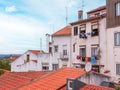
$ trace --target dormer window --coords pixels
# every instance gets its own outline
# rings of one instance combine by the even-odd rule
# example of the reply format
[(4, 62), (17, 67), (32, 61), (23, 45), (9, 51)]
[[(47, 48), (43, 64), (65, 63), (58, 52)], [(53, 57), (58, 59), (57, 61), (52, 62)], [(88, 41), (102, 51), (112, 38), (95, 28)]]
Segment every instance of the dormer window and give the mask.
[(98, 36), (99, 34), (99, 26), (98, 22), (93, 22), (91, 25), (92, 33), (91, 31), (91, 36)]
[(119, 2), (115, 4), (115, 12), (116, 16), (120, 16), (120, 2)]

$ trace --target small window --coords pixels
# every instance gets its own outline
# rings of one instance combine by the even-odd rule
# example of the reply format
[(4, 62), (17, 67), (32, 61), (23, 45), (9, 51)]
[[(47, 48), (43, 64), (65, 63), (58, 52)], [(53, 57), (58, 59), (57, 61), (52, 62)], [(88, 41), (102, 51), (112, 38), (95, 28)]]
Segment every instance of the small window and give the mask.
[(29, 62), (30, 60), (30, 56), (31, 55), (27, 54), (26, 61)]
[(58, 70), (58, 64), (53, 64), (53, 70)]
[(115, 12), (116, 16), (120, 16), (120, 2), (118, 2), (117, 4), (116, 2), (115, 8)]
[(100, 16), (100, 13), (95, 13), (96, 18), (98, 16)]
[(99, 34), (99, 27), (98, 22), (93, 22), (91, 26), (92, 32), (91, 31), (91, 36), (98, 36)]
[(49, 66), (42, 66), (42, 70), (44, 71), (48, 71), (49, 70)]
[(58, 52), (58, 46), (54, 46), (54, 52)]
[(68, 81), (68, 89), (71, 90), (72, 90), (73, 86), (73, 82), (72, 81)]
[(76, 27), (78, 26), (74, 27), (74, 36), (78, 35), (78, 27)]
[(80, 33), (79, 38), (87, 38), (86, 33), (86, 26), (87, 25), (84, 24), (80, 25), (80, 29), (79, 27)]
[(80, 56), (82, 57), (86, 57), (86, 48), (84, 47), (80, 47)]
[(75, 44), (73, 44), (73, 52), (75, 52)]
[(49, 53), (52, 53), (52, 47), (49, 47)]
[(97, 47), (92, 47), (91, 50), (91, 56), (95, 56), (94, 57), (98, 55), (98, 47), (96, 46)]
[(114, 40), (115, 46), (120, 46), (120, 32), (118, 32), (114, 34)]
[(120, 64), (116, 64), (116, 74), (119, 75), (120, 75)]
[(63, 55), (67, 55), (67, 50), (63, 50)]

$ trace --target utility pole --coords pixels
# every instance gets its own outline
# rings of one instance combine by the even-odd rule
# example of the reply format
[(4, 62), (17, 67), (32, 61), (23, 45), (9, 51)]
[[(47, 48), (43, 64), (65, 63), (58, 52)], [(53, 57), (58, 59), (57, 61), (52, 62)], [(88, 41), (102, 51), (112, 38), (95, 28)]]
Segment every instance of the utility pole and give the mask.
[(66, 8), (66, 27), (68, 24), (68, 6), (64, 7)]
[(40, 38), (40, 50), (42, 50), (42, 38)]

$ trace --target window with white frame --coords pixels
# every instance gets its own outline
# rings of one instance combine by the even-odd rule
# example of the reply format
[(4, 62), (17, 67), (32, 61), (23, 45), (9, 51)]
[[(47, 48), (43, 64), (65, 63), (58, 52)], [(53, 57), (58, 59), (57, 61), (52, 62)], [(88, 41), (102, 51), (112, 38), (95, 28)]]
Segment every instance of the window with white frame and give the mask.
[(120, 46), (120, 32), (118, 32), (114, 34), (114, 40), (115, 46)]
[(91, 31), (91, 36), (98, 36), (99, 34), (99, 25), (97, 20), (96, 22), (92, 22), (91, 25), (92, 33)]
[(44, 71), (48, 71), (49, 70), (49, 66), (42, 66), (42, 70)]
[(78, 35), (78, 26), (75, 26), (74, 29), (74, 36)]
[(91, 49), (91, 56), (97, 56), (98, 54), (98, 46), (92, 46)]
[(53, 65), (53, 70), (58, 70), (58, 64), (53, 64), (52, 67)]
[(116, 64), (116, 74), (119, 75), (120, 75), (120, 64)]
[(58, 46), (56, 44), (54, 47), (54, 52), (58, 52)]
[(63, 50), (63, 55), (67, 55), (67, 50)]
[(81, 57), (86, 57), (86, 47), (84, 46), (85, 47), (80, 47), (80, 51), (79, 52)]
[(48, 71), (49, 69), (49, 64), (47, 63), (42, 63), (42, 70), (44, 71)]
[(68, 89), (71, 90), (72, 90), (73, 82), (72, 81), (68, 81)]
[(120, 2), (119, 2), (115, 4), (115, 10), (116, 16), (120, 16)]

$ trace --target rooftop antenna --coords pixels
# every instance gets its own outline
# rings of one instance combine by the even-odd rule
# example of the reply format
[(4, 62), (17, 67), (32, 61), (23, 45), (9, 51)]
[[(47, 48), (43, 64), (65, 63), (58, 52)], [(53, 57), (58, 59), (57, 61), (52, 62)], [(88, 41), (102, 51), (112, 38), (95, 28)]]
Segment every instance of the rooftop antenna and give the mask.
[(84, 0), (82, 0), (82, 10), (84, 10)]
[(65, 9), (66, 7), (66, 27), (68, 23), (68, 6), (66, 5)]
[(42, 50), (42, 38), (40, 38), (40, 50)]

